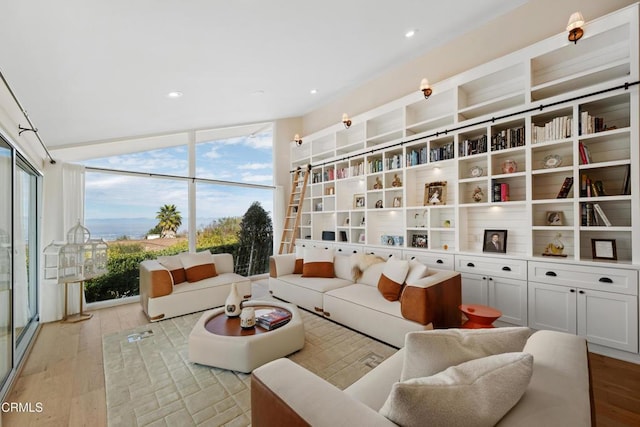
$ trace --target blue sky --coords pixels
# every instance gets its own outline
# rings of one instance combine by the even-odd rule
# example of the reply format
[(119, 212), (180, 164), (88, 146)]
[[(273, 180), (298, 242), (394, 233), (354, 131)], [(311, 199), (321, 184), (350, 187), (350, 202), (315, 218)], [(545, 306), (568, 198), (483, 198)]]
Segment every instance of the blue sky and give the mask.
[[(187, 182), (152, 178), (100, 173), (88, 171), (86, 178), (86, 194), (85, 217), (89, 219), (104, 218), (154, 218), (160, 206), (174, 203), (184, 218), (188, 217)], [(273, 181), (272, 150), (272, 133), (267, 133), (254, 136), (196, 144), (196, 177), (209, 179), (266, 185), (271, 185)], [(272, 212), (272, 192), (258, 189), (197, 183), (197, 218), (216, 218), (243, 215), (252, 202), (259, 201), (265, 210)], [(83, 162), (86, 166), (120, 170), (182, 176), (188, 176), (187, 146), (174, 147), (91, 160)]]

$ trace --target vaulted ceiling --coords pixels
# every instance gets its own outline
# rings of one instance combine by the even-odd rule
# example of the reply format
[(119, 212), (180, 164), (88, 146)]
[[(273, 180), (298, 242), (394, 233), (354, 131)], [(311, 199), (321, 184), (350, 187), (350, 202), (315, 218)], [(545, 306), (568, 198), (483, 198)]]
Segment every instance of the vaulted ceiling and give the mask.
[[(224, 127), (303, 115), (402, 63), (412, 59), (523, 4), (527, 0), (457, 0), (453, 1), (417, 0), (378, 1), (364, 0), (323, 0), (319, 1), (265, 0), (32, 0), (2, 2), (0, 34), (0, 69), (47, 145), (58, 147), (132, 136), (158, 134), (189, 129)], [(408, 30), (417, 30), (413, 38), (404, 37)], [(171, 99), (170, 92), (180, 92), (182, 96)]]

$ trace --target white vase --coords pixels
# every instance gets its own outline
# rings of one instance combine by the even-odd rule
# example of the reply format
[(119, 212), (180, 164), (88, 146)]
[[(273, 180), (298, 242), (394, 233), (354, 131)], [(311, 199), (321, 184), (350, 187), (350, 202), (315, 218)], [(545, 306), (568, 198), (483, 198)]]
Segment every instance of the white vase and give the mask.
[(236, 283), (235, 282), (231, 284), (230, 292), (225, 302), (225, 314), (230, 317), (236, 317), (240, 315), (241, 311), (241, 304), (242, 300), (237, 291)]

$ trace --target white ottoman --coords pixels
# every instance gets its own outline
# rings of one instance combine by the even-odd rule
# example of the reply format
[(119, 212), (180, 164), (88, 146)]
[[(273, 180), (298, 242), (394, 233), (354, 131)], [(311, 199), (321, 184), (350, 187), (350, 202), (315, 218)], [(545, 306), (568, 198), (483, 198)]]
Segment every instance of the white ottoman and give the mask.
[(188, 350), (190, 362), (231, 370), (248, 373), (254, 369), (268, 362), (288, 355), (304, 347), (305, 338), (303, 322), (298, 309), (295, 305), (274, 301), (245, 301), (242, 307), (274, 307), (283, 308), (291, 312), (293, 318), (286, 324), (273, 330), (267, 331), (257, 326), (255, 330), (242, 330), (239, 326), (239, 318), (230, 318), (225, 323), (229, 326), (224, 330), (213, 333), (206, 329), (207, 322), (217, 316), (225, 316), (223, 307), (205, 311), (190, 333), (188, 343)]

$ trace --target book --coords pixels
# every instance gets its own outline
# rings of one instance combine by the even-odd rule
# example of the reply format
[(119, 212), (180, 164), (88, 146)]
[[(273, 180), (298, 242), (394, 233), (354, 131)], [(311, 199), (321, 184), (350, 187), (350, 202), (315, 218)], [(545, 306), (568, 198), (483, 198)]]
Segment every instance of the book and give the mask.
[(502, 202), (506, 202), (510, 200), (509, 197), (509, 184), (507, 183), (501, 183), (500, 186), (500, 201)]
[(556, 198), (567, 198), (568, 195), (573, 184), (573, 177), (566, 177), (560, 189)]
[(491, 194), (492, 192), (492, 197), (491, 201), (494, 202), (500, 202), (501, 200), (501, 184), (497, 182), (494, 180), (492, 180), (492, 189)]
[(630, 165), (626, 165), (625, 174), (621, 191), (622, 196), (623, 195), (629, 195), (630, 193)]
[(277, 308), (269, 308), (265, 309), (260, 309), (256, 310), (256, 324), (257, 324), (267, 330), (271, 330), (284, 325), (292, 318), (291, 313), (285, 310)]
[(612, 225), (610, 221), (605, 214), (603, 210), (600, 206), (599, 204), (595, 203), (593, 206), (593, 207), (604, 223), (607, 227), (611, 226)]

